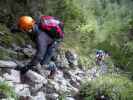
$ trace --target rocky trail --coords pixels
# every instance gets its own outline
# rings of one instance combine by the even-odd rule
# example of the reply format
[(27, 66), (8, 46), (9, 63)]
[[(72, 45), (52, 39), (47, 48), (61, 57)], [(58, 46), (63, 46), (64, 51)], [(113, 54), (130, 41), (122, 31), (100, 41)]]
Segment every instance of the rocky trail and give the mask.
[[(76, 100), (75, 95), (78, 94), (81, 84), (85, 82), (86, 80), (90, 80), (90, 81), (103, 74), (107, 72), (107, 67), (106, 65), (102, 65), (99, 68), (95, 67), (92, 68), (87, 70), (80, 68), (82, 67), (78, 65), (78, 57), (76, 53), (72, 51), (62, 52), (61, 50), (56, 57), (57, 58), (55, 63), (57, 67), (57, 71), (55, 75), (54, 79), (48, 79), (47, 75), (48, 76), (50, 72), (45, 66), (38, 65), (34, 67), (41, 68), (43, 75), (39, 74), (38, 73), (31, 70), (30, 70), (24, 75), (20, 75), (20, 72), (13, 69), (11, 68), (17, 66), (17, 63), (16, 63), (12, 61), (0, 61), (0, 69), (1, 73), (0, 77), (0, 81), (8, 81), (9, 85), (14, 88), (15, 92), (20, 99), (21, 100), (61, 100), (62, 96), (64, 98), (63, 100)], [(0, 98), (0, 100), (10, 100), (5, 98), (4, 98)], [(7, 68), (2, 68), (2, 67), (6, 67)], [(32, 51), (34, 50), (30, 50), (28, 51)]]

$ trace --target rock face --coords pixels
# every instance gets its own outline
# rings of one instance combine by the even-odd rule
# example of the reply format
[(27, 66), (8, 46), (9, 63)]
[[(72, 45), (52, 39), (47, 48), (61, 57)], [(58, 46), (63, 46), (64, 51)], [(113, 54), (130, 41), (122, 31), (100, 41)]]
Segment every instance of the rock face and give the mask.
[[(10, 70), (4, 72), (3, 68), (2, 71), (3, 69), (2, 77), (0, 78), (1, 82), (3, 80), (5, 80), (9, 82), (11, 87), (13, 87), (17, 95), (19, 96), (20, 100), (59, 100), (60, 96), (64, 97), (64, 100), (77, 100), (73, 97), (78, 93), (82, 82), (84, 82), (84, 80), (89, 79), (91, 80), (100, 75), (100, 73), (104, 73), (107, 71), (101, 69), (105, 67), (101, 67), (99, 70), (95, 67), (94, 67), (91, 69), (86, 71), (78, 67), (78, 57), (76, 53), (72, 51), (66, 51), (68, 52), (61, 53), (57, 55), (57, 60), (54, 62), (57, 67), (57, 70), (55, 75), (53, 79), (49, 79), (48, 76), (50, 72), (49, 69), (45, 68), (47, 66), (34, 66), (40, 69), (44, 73), (43, 75), (31, 70), (30, 70), (24, 75), (20, 75), (20, 72), (12, 69), (8, 69)], [(0, 61), (0, 67), (12, 67), (17, 66), (17, 64), (13, 62), (9, 61)]]

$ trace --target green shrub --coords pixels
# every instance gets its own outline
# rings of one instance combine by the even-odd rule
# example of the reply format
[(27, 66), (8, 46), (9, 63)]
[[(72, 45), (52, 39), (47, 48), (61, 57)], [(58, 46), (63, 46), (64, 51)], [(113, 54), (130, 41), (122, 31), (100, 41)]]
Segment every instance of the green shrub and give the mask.
[(6, 97), (7, 98), (10, 100), (10, 98), (15, 98), (13, 99), (18, 100), (16, 94), (13, 89), (13, 88), (10, 87), (7, 82), (5, 82), (1, 81), (0, 84), (0, 92), (4, 94)]
[[(70, 16), (67, 18), (65, 18), (66, 25), (65, 26), (66, 33), (65, 38), (65, 45), (67, 45), (67, 47), (71, 47), (72, 46), (76, 48), (77, 47), (79, 47), (78, 52), (80, 52), (81, 55), (86, 55), (88, 56), (93, 50), (94, 49), (100, 47), (97, 45), (105, 43), (104, 45), (107, 45), (107, 50), (108, 48), (108, 43), (105, 42), (109, 40), (112, 48), (112, 44), (116, 44), (119, 49), (120, 50), (125, 41), (129, 41), (126, 36), (127, 36), (127, 31), (132, 25), (132, 16), (133, 18), (132, 7), (133, 1), (131, 0), (126, 0), (128, 1), (122, 0), (77, 0), (77, 3), (75, 4), (71, 4), (75, 2), (71, 2), (67, 1), (67, 4), (63, 10), (62, 8), (64, 14), (63, 16)], [(78, 12), (80, 12), (79, 14), (77, 14), (77, 17), (72, 19), (71, 14), (75, 12), (74, 10), (75, 5), (79, 8)], [(114, 50), (112, 53), (120, 55), (119, 52)], [(80, 20), (81, 17), (85, 21), (78, 21), (76, 20)], [(74, 8), (70, 10), (65, 9), (66, 8)], [(68, 12), (70, 13), (65, 15), (65, 13), (64, 12)], [(59, 11), (60, 13), (60, 10), (56, 10), (57, 12)], [(122, 59), (119, 59), (120, 63), (121, 62), (120, 60)], [(81, 13), (80, 17), (79, 16), (80, 13)], [(127, 63), (126, 60), (125, 63)], [(104, 48), (106, 47), (101, 47)]]
[(83, 97), (83, 100), (96, 100), (96, 98), (98, 98), (102, 96), (106, 97), (107, 99), (108, 100), (132, 100), (133, 98), (133, 82), (131, 81), (127, 78), (123, 76), (117, 75), (105, 75), (107, 76), (102, 76), (98, 78), (95, 80), (90, 81), (83, 85), (80, 92), (80, 96)]

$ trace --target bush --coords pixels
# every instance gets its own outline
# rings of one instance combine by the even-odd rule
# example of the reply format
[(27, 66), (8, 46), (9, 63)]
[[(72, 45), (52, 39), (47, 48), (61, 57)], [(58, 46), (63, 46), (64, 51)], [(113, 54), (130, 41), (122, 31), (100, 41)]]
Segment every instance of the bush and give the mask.
[(105, 97), (106, 99), (107, 100), (132, 100), (133, 98), (133, 82), (131, 81), (127, 78), (123, 76), (117, 75), (108, 75), (100, 77), (95, 80), (90, 81), (83, 85), (80, 91), (80, 96), (83, 97), (83, 100), (101, 100), (97, 98)]
[(1, 93), (6, 96), (4, 97), (9, 99), (8, 100), (10, 100), (12, 98), (14, 98), (14, 100), (18, 100), (16, 95), (13, 89), (13, 88), (10, 87), (7, 82), (0, 81), (0, 93)]
[[(67, 34), (66, 32), (65, 40), (65, 44), (69, 47), (73, 46), (74, 47), (80, 47), (78, 53), (79, 51), (81, 55), (86, 55), (88, 56), (95, 48), (99, 48), (98, 44), (99, 45), (101, 44), (103, 45), (99, 47), (103, 48), (108, 49), (108, 48), (108, 43), (105, 42), (109, 40), (109, 46), (114, 48), (112, 49), (110, 48), (109, 50), (112, 52), (113, 56), (115, 55), (114, 59), (116, 64), (121, 64), (120, 66), (128, 63), (127, 61), (128, 59), (132, 59), (132, 57), (127, 57), (131, 52), (127, 50), (128, 54), (127, 54), (123, 48), (124, 45), (126, 45), (125, 42), (130, 42), (128, 38), (127, 37), (127, 31), (131, 26), (132, 28), (132, 19), (133, 15), (131, 11), (133, 2), (132, 0), (126, 0), (128, 1), (122, 0), (87, 0), (81, 1), (83, 0), (78, 0), (76, 4), (71, 4), (75, 2), (71, 2), (67, 1), (67, 6), (64, 7), (69, 8), (74, 8), (70, 10), (65, 9), (67, 10), (62, 9), (63, 11), (68, 12), (70, 13), (65, 15), (70, 17), (64, 19), (68, 19), (66, 21), (67, 25), (65, 27)], [(75, 5), (79, 5), (77, 6), (79, 10), (75, 10), (77, 11), (81, 12), (77, 14), (77, 17), (74, 17), (72, 20), (71, 13), (75, 13), (74, 9)], [(83, 17), (84, 21), (77, 22), (78, 19), (79, 21), (81, 17), (82, 19)], [(116, 46), (117, 50), (113, 50)], [(104, 45), (106, 45), (106, 47), (101, 47)], [(124, 62), (124, 57), (126, 57), (126, 59)], [(122, 52), (119, 50), (123, 49), (123, 51)], [(81, 15), (79, 18), (79, 14), (81, 13)], [(127, 65), (131, 65), (131, 63)], [(59, 11), (58, 9), (57, 12)], [(118, 56), (117, 58), (115, 57)], [(70, 20), (71, 18), (71, 22)]]

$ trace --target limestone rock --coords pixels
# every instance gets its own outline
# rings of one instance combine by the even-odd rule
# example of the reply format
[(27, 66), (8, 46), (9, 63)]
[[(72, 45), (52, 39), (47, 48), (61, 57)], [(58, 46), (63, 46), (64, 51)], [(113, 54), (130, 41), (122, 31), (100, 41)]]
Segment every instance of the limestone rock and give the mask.
[(15, 87), (15, 91), (19, 97), (20, 96), (26, 97), (31, 95), (29, 88), (30, 87), (26, 84), (16, 84)]
[(10, 69), (10, 73), (7, 73), (3, 74), (3, 76), (5, 79), (5, 80), (14, 82), (15, 83), (20, 83), (20, 72), (12, 69), (11, 71)]
[(38, 92), (36, 96), (34, 96), (33, 100), (47, 100), (46, 97), (46, 95), (42, 92)]
[(46, 94), (46, 96), (47, 100), (58, 100), (59, 95), (57, 93), (53, 93), (51, 94)]
[(76, 100), (72, 97), (65, 97), (65, 99), (63, 100)]
[(78, 65), (78, 56), (75, 52), (74, 50), (68, 50), (65, 55), (66, 55), (67, 61), (68, 59), (69, 64), (76, 66)]
[(47, 82), (46, 78), (35, 72), (31, 70), (29, 70), (26, 74), (27, 77), (32, 81), (36, 83), (39, 83), (46, 84)]
[(10, 61), (6, 61), (0, 60), (0, 67), (3, 68), (1, 67), (5, 68), (4, 67), (10, 68), (14, 68), (18, 65), (14, 62)]
[(26, 47), (28, 48), (23, 48), (22, 52), (26, 55), (26, 56), (31, 57), (35, 54), (35, 49), (34, 49), (31, 47)]

